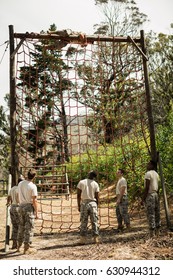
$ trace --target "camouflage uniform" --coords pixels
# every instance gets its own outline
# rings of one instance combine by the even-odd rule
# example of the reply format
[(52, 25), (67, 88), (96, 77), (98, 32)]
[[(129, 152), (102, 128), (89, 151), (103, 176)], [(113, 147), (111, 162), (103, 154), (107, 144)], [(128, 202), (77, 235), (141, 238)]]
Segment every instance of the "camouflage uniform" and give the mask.
[(18, 186), (13, 186), (9, 191), (7, 198), (7, 205), (10, 206), (10, 212), (9, 210), (12, 226), (12, 233), (11, 238), (13, 242), (12, 248), (10, 249), (16, 249), (17, 247), (17, 239), (19, 223), (19, 218), (18, 211), (19, 207), (18, 200)]
[(158, 194), (157, 192), (153, 192), (148, 194), (145, 202), (146, 202), (147, 217), (149, 225), (149, 228), (152, 230), (161, 226), (160, 217), (160, 206)]
[(87, 232), (88, 216), (90, 216), (90, 220), (91, 220), (93, 236), (99, 235), (98, 224), (98, 218), (97, 205), (96, 201), (86, 200), (81, 203), (80, 213), (80, 217), (81, 225), (80, 232), (81, 236), (86, 236)]
[(28, 203), (26, 204), (21, 204), (19, 207), (19, 223), (18, 240), (19, 244), (22, 244), (24, 241), (24, 244), (31, 244), (32, 242), (33, 233), (34, 225), (34, 217), (35, 219), (34, 213), (34, 209), (32, 204)]
[(80, 230), (80, 244), (85, 244), (87, 232), (88, 218), (89, 216), (91, 221), (93, 237), (95, 243), (99, 243), (99, 239), (98, 218), (98, 213), (99, 193), (99, 187), (98, 183), (93, 179), (97, 177), (97, 175), (95, 171), (90, 171), (88, 174), (88, 178), (81, 180), (80, 181), (77, 186), (77, 197), (78, 209), (80, 213), (80, 223), (81, 221)]
[(116, 213), (118, 224), (118, 225), (122, 225), (123, 220), (124, 222), (124, 224), (129, 225), (130, 223), (130, 219), (128, 211), (128, 197), (125, 195), (124, 195), (121, 202), (116, 207)]
[(125, 178), (121, 175), (123, 174), (121, 169), (120, 168), (117, 172), (118, 177), (119, 177), (118, 181), (116, 185), (116, 194), (117, 198), (116, 213), (118, 225), (118, 230), (122, 229), (123, 227), (123, 221), (126, 226), (126, 227), (129, 228), (130, 228), (130, 217), (128, 211), (128, 204), (127, 187), (127, 182)]
[(160, 218), (160, 206), (158, 192), (159, 187), (158, 186), (159, 181), (159, 177), (158, 173), (154, 170), (155, 164), (153, 161), (150, 161), (147, 166), (147, 172), (145, 173), (144, 180), (145, 191), (144, 195), (144, 199), (146, 207), (146, 211), (149, 227), (150, 235), (151, 239), (155, 234), (158, 235), (160, 230), (159, 229), (161, 225)]
[(19, 225), (19, 212), (18, 214), (19, 205), (15, 204), (12, 204), (10, 210), (10, 215), (12, 226), (12, 234), (11, 239), (13, 240), (17, 240), (18, 231)]

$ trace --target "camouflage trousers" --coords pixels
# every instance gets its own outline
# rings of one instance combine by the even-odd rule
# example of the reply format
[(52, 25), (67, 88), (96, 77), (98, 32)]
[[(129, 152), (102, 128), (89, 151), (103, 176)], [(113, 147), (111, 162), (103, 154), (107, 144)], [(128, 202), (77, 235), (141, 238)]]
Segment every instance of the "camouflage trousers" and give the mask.
[(21, 205), (19, 207), (19, 223), (18, 238), (18, 242), (22, 244), (23, 242), (26, 244), (32, 243), (33, 234), (34, 224), (34, 218), (35, 220), (34, 214), (34, 210), (33, 205), (28, 203), (29, 204)]
[(124, 224), (129, 225), (130, 223), (130, 217), (128, 211), (128, 199), (125, 195), (125, 198), (124, 196), (122, 200), (116, 207), (116, 213), (118, 225), (121, 226), (124, 220)]
[(88, 219), (90, 216), (90, 219), (92, 227), (92, 232), (93, 236), (99, 235), (98, 222), (98, 216), (97, 203), (94, 201), (86, 201), (81, 203), (80, 212), (80, 223), (81, 221), (80, 234), (82, 236), (86, 236), (87, 232)]
[(13, 240), (17, 240), (18, 233), (19, 223), (19, 213), (18, 215), (19, 206), (17, 205), (13, 205), (12, 203), (10, 210), (10, 215), (12, 226), (12, 232), (11, 239)]
[(159, 228), (161, 224), (160, 221), (160, 204), (158, 195), (155, 191), (154, 193), (148, 194), (148, 195), (145, 202), (146, 204), (147, 220), (148, 218), (149, 228), (152, 229)]

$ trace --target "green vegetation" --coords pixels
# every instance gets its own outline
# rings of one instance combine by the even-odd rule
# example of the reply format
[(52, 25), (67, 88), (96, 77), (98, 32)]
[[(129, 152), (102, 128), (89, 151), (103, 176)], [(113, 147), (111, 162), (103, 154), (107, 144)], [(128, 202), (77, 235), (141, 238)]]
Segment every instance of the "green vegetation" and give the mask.
[(158, 151), (159, 151), (163, 167), (163, 171), (165, 179), (165, 183), (168, 191), (169, 193), (173, 194), (173, 111), (171, 111), (168, 116), (167, 126), (159, 125), (157, 128), (157, 132), (156, 136)]
[[(69, 179), (73, 189), (75, 189), (77, 184), (81, 178), (86, 178), (89, 170), (93, 169), (97, 171), (98, 175), (98, 179), (101, 189), (115, 183), (117, 178), (116, 177), (116, 172), (118, 168), (123, 168), (126, 174), (125, 175), (127, 179), (129, 188), (129, 194), (132, 200), (136, 196), (140, 195), (141, 191), (143, 187), (143, 176), (146, 169), (146, 163), (149, 158), (146, 148), (146, 144), (143, 139), (139, 145), (136, 143), (130, 143), (124, 146), (124, 150), (122, 153), (122, 148), (119, 142), (117, 141), (116, 145), (112, 145), (100, 146), (97, 151), (89, 151), (86, 153), (75, 156), (72, 157), (71, 162), (66, 165), (68, 173)], [(123, 137), (127, 139), (127, 136)]]

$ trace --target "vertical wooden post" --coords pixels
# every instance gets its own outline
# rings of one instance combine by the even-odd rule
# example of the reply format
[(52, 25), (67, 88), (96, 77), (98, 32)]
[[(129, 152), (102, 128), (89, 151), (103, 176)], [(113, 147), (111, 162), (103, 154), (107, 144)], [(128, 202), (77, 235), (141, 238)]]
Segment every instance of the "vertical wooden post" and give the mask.
[[(151, 100), (150, 88), (149, 84), (148, 71), (147, 62), (145, 58), (143, 56), (143, 63), (145, 80), (146, 98), (147, 106), (147, 110), (149, 123), (150, 135), (151, 151), (151, 155), (152, 159), (156, 162), (158, 162), (159, 167), (159, 171), (161, 180), (161, 184), (163, 192), (164, 205), (167, 223), (167, 227), (171, 229), (170, 215), (167, 198), (165, 185), (164, 182), (164, 178), (163, 174), (161, 161), (160, 156), (156, 149), (155, 134), (154, 122), (153, 118)], [(141, 34), (141, 39), (142, 49), (144, 53), (145, 55), (146, 53), (145, 41), (144, 36), (144, 32), (142, 29)]]
[(9, 72), (10, 76), (10, 128), (11, 156), (11, 169), (12, 181), (11, 179), (12, 186), (16, 185), (17, 164), (16, 151), (16, 96), (15, 77), (15, 57), (13, 56), (12, 55), (14, 51), (14, 34), (13, 27), (11, 24), (9, 27), (9, 32), (10, 52), (10, 59), (9, 57), (10, 63), (9, 68), (10, 68)]
[[(147, 110), (149, 124), (150, 136), (151, 154), (151, 156), (152, 160), (157, 161), (157, 154), (155, 138), (155, 132), (153, 116), (152, 111), (151, 98), (149, 82), (148, 70), (147, 61), (145, 57), (143, 55), (143, 64), (145, 83), (146, 96)], [(141, 45), (143, 53), (146, 55), (146, 48), (145, 43), (144, 32), (142, 29), (140, 33), (141, 35)]]
[[(8, 252), (9, 251), (10, 235), (10, 226), (11, 222), (10, 217), (10, 207), (11, 206), (7, 205), (6, 210), (6, 228), (5, 243), (5, 252)], [(8, 191), (7, 195), (8, 195), (11, 188), (11, 175), (9, 172), (8, 183), (8, 188), (7, 192)]]
[(167, 197), (165, 184), (164, 179), (162, 167), (162, 163), (161, 160), (160, 155), (158, 152), (158, 156), (159, 170), (161, 182), (163, 193), (164, 206), (165, 210), (166, 219), (167, 223), (167, 227), (170, 229), (172, 229), (170, 214), (170, 211), (169, 210)]

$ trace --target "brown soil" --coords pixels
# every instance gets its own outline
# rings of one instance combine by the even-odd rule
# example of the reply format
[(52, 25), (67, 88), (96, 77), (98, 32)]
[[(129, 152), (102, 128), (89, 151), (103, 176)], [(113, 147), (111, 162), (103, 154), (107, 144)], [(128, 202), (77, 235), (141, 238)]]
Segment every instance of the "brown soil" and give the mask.
[[(33, 244), (37, 251), (36, 253), (28, 255), (24, 255), (23, 252), (19, 253), (14, 250), (8, 249), (8, 246), (5, 247), (5, 234), (6, 228), (5, 224), (6, 216), (6, 209), (5, 205), (6, 201), (6, 197), (0, 197), (0, 214), (1, 218), (0, 223), (0, 259), (7, 260), (80, 260), (147, 260), (167, 260), (173, 259), (173, 236), (172, 232), (167, 230), (165, 223), (165, 215), (163, 210), (162, 217), (162, 224), (163, 224), (160, 236), (151, 240), (148, 236), (148, 232), (146, 219), (144, 209), (139, 212), (131, 208), (131, 224), (132, 228), (130, 232), (115, 233), (116, 224), (115, 222), (115, 227), (101, 228), (100, 231), (101, 243), (97, 245), (92, 242), (92, 239), (89, 232), (87, 245), (78, 245), (79, 237), (79, 230), (74, 230), (70, 232), (63, 232), (51, 234), (41, 234), (37, 233), (34, 237)], [(10, 248), (11, 246), (11, 240), (10, 242)], [(104, 200), (104, 195), (102, 197)]]

